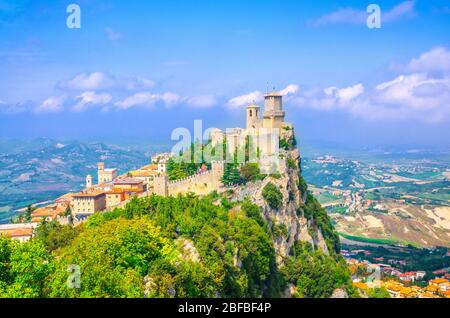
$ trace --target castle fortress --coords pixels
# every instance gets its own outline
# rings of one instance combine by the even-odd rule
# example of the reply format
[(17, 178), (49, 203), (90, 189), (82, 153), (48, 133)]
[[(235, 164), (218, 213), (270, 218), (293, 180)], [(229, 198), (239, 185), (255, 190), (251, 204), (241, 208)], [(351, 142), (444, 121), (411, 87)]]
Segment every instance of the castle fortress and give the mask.
[(245, 145), (247, 137), (250, 137), (252, 145), (260, 151), (260, 156), (264, 157), (271, 156), (279, 153), (279, 139), (283, 134), (283, 129), (292, 129), (292, 124), (285, 122), (285, 113), (283, 109), (282, 96), (279, 92), (273, 92), (265, 94), (264, 108), (264, 112), (261, 117), (260, 105), (252, 104), (246, 107), (246, 128), (230, 128), (225, 131), (214, 129), (211, 133), (212, 144), (215, 145), (219, 144), (226, 140), (228, 150), (232, 152), (234, 150)]
[[(279, 160), (280, 151), (279, 146), (279, 142), (280, 138), (286, 138), (287, 132), (292, 133), (292, 124), (285, 122), (285, 114), (282, 103), (282, 95), (277, 92), (272, 92), (265, 95), (264, 113), (262, 117), (260, 115), (260, 106), (252, 104), (246, 107), (246, 128), (232, 128), (225, 131), (217, 129), (212, 130), (211, 135), (211, 142), (213, 146), (220, 145), (225, 141), (229, 154), (238, 149), (244, 150), (247, 137), (250, 137), (251, 143), (254, 147), (255, 153), (254, 159), (259, 163), (262, 172), (273, 173), (274, 166), (277, 172), (283, 172), (286, 168), (284, 160)], [(198, 194), (207, 194), (213, 191), (218, 191), (222, 188), (221, 180), (225, 167), (225, 161), (211, 161), (212, 169), (180, 180), (173, 181), (169, 181), (167, 175), (163, 174), (155, 177), (153, 181), (153, 193), (163, 196), (174, 195), (191, 192)], [(256, 149), (260, 151), (257, 159), (256, 157)]]

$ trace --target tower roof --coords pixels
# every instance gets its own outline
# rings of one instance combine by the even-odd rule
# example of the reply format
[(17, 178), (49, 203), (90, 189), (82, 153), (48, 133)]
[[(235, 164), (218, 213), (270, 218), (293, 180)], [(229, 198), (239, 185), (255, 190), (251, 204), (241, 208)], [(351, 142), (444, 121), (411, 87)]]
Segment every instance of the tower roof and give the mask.
[(273, 91), (271, 92), (266, 94), (265, 97), (282, 97), (282, 96), (279, 92), (275, 91)]
[(251, 104), (246, 107), (248, 108), (260, 108), (260, 106), (256, 104)]

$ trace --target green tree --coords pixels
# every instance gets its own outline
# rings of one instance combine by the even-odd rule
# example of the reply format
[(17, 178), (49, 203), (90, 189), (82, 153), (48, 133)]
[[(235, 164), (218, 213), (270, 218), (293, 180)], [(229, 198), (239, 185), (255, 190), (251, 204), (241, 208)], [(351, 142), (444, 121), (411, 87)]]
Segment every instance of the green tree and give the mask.
[(45, 294), (45, 283), (47, 279), (53, 271), (54, 258), (46, 249), (43, 243), (37, 240), (32, 240), (28, 242), (12, 244), (13, 248), (10, 252), (9, 265), (9, 281), (7, 285), (3, 285), (0, 291), (0, 297), (23, 298), (28, 298), (43, 297)]
[(32, 205), (30, 205), (26, 208), (25, 215), (25, 222), (31, 222), (32, 218), (32, 212), (34, 211), (34, 207), (33, 209)]
[(39, 240), (46, 246), (47, 250), (52, 251), (56, 250), (62, 247), (69, 245), (76, 236), (82, 231), (83, 227), (82, 225), (74, 227), (67, 225), (63, 225), (59, 224), (55, 219), (50, 222), (42, 222), (35, 230), (35, 238)]
[(271, 208), (279, 210), (282, 206), (283, 195), (280, 191), (273, 183), (270, 182), (266, 184), (267, 185), (263, 188), (262, 195), (263, 197)]
[(260, 169), (258, 164), (256, 163), (245, 163), (240, 169), (240, 173), (242, 178), (244, 182), (248, 182), (252, 181), (257, 180), (260, 174)]
[(232, 185), (239, 184), (243, 181), (242, 180), (241, 176), (236, 164), (231, 163), (227, 163), (225, 166), (224, 173), (221, 179), (222, 183), (226, 185)]
[[(130, 220), (122, 218), (117, 218), (97, 226), (91, 226), (83, 232), (68, 246), (59, 253), (56, 272), (52, 276), (50, 296), (55, 297), (142, 297), (144, 292), (143, 277), (148, 273), (150, 262), (162, 257), (170, 257), (174, 249), (169, 240), (163, 237), (159, 229), (149, 219), (141, 218)], [(74, 288), (67, 288), (66, 284), (67, 276), (67, 266), (71, 264), (76, 264), (80, 266), (82, 282), (80, 289)]]
[(389, 292), (384, 288), (374, 288), (368, 290), (367, 294), (369, 298), (391, 298)]

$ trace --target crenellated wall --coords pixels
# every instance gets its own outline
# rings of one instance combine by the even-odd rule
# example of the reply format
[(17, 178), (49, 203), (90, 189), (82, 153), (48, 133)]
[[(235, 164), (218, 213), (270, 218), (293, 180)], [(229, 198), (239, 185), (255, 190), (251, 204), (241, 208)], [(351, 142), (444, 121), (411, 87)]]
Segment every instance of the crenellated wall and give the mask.
[(225, 161), (214, 161), (212, 164), (212, 169), (207, 171), (201, 172), (185, 178), (173, 181), (169, 181), (167, 175), (162, 175), (154, 177), (154, 189), (152, 193), (163, 196), (175, 196), (181, 193), (187, 193), (191, 192), (200, 195), (205, 195), (213, 191), (217, 191), (221, 186), (221, 178), (223, 177)]
[(215, 190), (218, 190), (217, 183), (211, 170), (207, 171), (178, 180), (169, 182), (168, 185), (168, 191), (169, 195), (175, 196), (180, 193), (186, 193), (191, 192), (195, 193), (199, 195), (205, 195)]

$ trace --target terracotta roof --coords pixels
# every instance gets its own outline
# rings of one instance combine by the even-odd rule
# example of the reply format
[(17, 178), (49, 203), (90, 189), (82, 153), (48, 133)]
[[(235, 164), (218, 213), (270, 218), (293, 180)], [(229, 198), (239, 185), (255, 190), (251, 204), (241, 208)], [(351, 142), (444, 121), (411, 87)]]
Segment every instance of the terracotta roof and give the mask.
[(444, 283), (449, 282), (447, 279), (443, 278), (437, 278), (432, 280), (428, 283), (440, 284)]
[(114, 181), (113, 183), (116, 184), (120, 185), (127, 184), (134, 184), (132, 185), (142, 184), (143, 182), (143, 181), (138, 179), (132, 178), (125, 178), (123, 179), (119, 179)]
[(430, 285), (425, 288), (427, 290), (425, 291), (435, 292), (439, 289), (437, 288), (439, 287)]
[(362, 282), (354, 282), (353, 285), (358, 288), (363, 290), (367, 290), (368, 288), (367, 284), (366, 284)]
[(29, 228), (17, 228), (19, 229), (3, 230), (0, 233), (1, 234), (8, 237), (15, 237), (30, 236), (31, 238), (33, 231), (33, 229)]
[(150, 164), (145, 166), (144, 166), (140, 169), (143, 170), (157, 170), (158, 168), (158, 164)]
[(133, 177), (151, 177), (157, 175), (158, 173), (157, 171), (149, 170), (139, 170), (131, 172), (131, 173)]
[(117, 194), (121, 194), (126, 192), (127, 191), (123, 189), (119, 189), (115, 188), (110, 191), (108, 191), (106, 192), (107, 196), (108, 194), (110, 195)]
[(65, 210), (65, 207), (56, 205), (50, 205), (40, 208), (39, 208), (33, 211), (31, 215), (34, 218), (52, 216), (50, 217), (54, 218), (58, 215), (63, 214)]
[(55, 201), (70, 200), (71, 200), (74, 194), (75, 193), (68, 192), (70, 193), (67, 193), (57, 198)]
[(274, 91), (269, 93), (268, 93), (264, 96), (269, 97), (279, 97), (283, 96), (278, 92)]
[(97, 197), (105, 194), (105, 192), (100, 190), (93, 190), (95, 191), (80, 192), (73, 195), (74, 198), (83, 197)]

